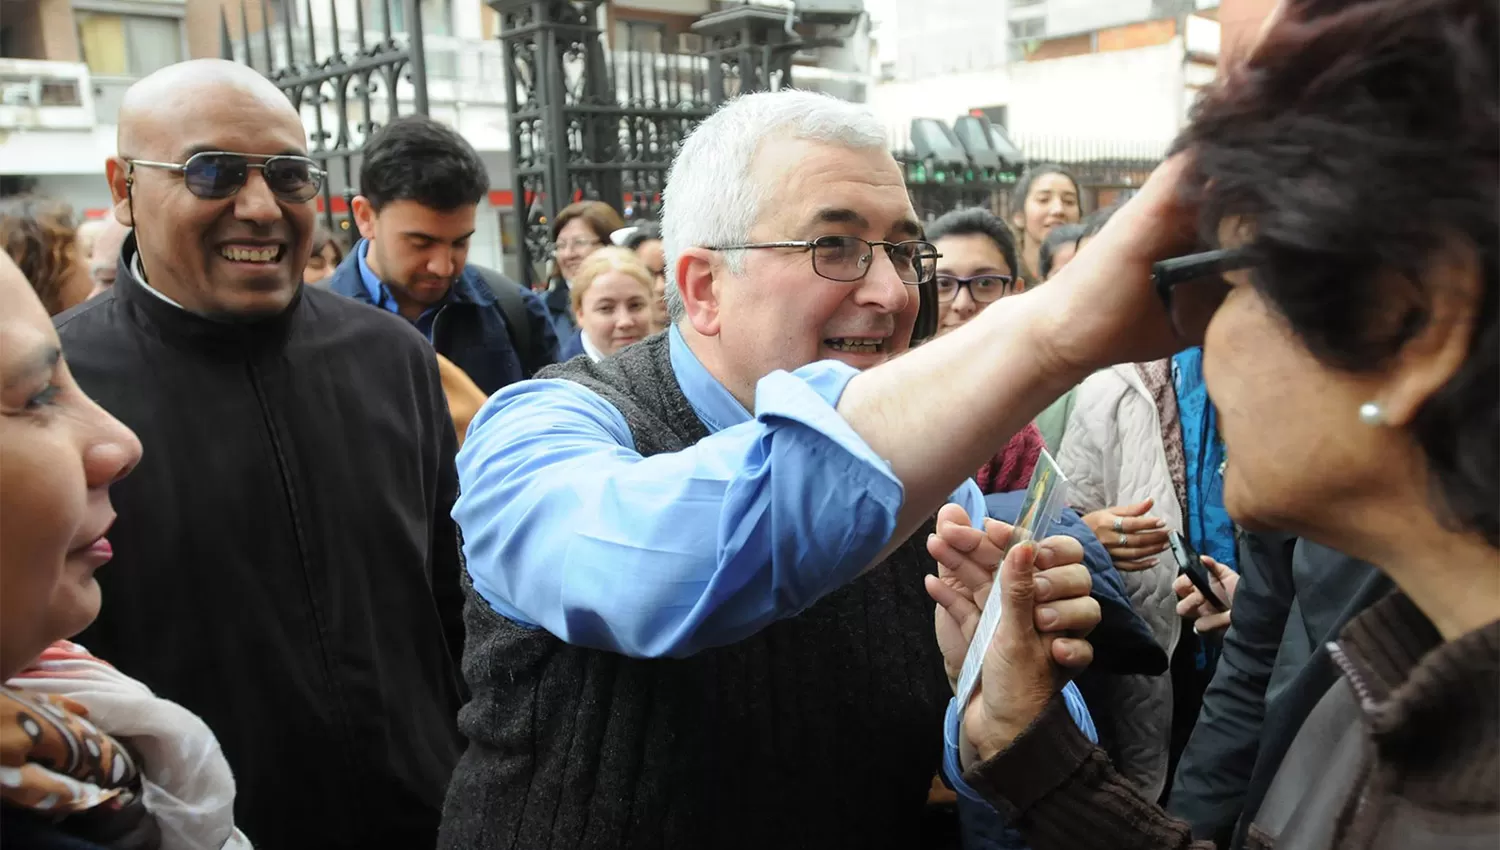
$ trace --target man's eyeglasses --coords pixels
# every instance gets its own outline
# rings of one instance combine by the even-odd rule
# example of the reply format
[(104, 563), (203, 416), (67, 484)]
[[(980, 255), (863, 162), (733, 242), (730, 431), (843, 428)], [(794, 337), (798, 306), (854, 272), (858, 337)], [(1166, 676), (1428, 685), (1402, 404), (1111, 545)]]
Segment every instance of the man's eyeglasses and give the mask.
[(1015, 277), (1010, 275), (982, 274), (969, 277), (960, 277), (948, 275), (936, 275), (937, 302), (947, 303), (956, 299), (958, 292), (962, 289), (968, 289), (971, 297), (976, 303), (988, 304), (1013, 293), (1015, 286)]
[(302, 203), (311, 200), (320, 190), (326, 173), (308, 157), (288, 155), (262, 156), (212, 151), (194, 154), (181, 164), (130, 159), (125, 160), (129, 165), (165, 169), (180, 173), (188, 190), (197, 197), (208, 200), (220, 200), (233, 196), (246, 185), (252, 168), (261, 170), (267, 185), (278, 198), (287, 202)]
[(1196, 343), (1201, 342), (1208, 323), (1231, 289), (1230, 284), (1222, 278), (1224, 273), (1244, 269), (1250, 265), (1250, 256), (1243, 249), (1219, 249), (1160, 261), (1152, 265), (1152, 280), (1156, 293), (1168, 312), (1175, 332), (1184, 340)]
[(855, 282), (863, 279), (873, 265), (875, 246), (884, 247), (899, 277), (905, 284), (916, 285), (932, 281), (935, 275), (936, 262), (940, 255), (931, 243), (915, 240), (898, 242), (870, 241), (854, 236), (829, 235), (810, 240), (767, 242), (712, 247), (708, 250), (725, 251), (733, 250), (793, 248), (811, 252), (813, 271), (823, 278), (839, 282)]
[(554, 251), (558, 253), (565, 251), (571, 251), (575, 252), (591, 250), (604, 244), (599, 240), (579, 239), (563, 241), (554, 243)]

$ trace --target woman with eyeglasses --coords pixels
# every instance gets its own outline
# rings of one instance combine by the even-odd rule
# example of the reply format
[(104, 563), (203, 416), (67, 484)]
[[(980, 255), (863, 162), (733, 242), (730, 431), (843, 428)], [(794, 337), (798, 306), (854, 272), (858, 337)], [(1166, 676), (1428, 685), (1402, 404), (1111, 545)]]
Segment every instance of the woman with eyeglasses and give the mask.
[(556, 274), (550, 282), (544, 297), (557, 339), (561, 341), (571, 339), (578, 326), (571, 305), (570, 284), (589, 255), (611, 243), (611, 234), (624, 227), (623, 219), (615, 209), (603, 201), (585, 200), (568, 205), (559, 212), (551, 224)]
[[(1500, 8), (1477, 0), (1285, 0), (1245, 59), (1230, 63), (1200, 98), (1170, 160), (1046, 290), (1085, 332), (1098, 321), (1082, 311), (1082, 295), (1101, 299), (1099, 280), (1118, 282), (1112, 309), (1129, 316), (1146, 340), (1170, 326), (1182, 342), (1203, 341), (1203, 374), (1228, 448), (1223, 485), (1227, 512), (1247, 529), (1284, 531), (1369, 561), (1393, 580), (1397, 590), (1356, 616), (1324, 649), (1315, 672), (1323, 689), (1295, 709), (1301, 725), (1256, 809), (1242, 812), (1236, 848), (1493, 848), (1500, 840)], [(995, 591), (1003, 606), (977, 699), (965, 708), (965, 732), (979, 759), (966, 774), (1022, 828), (1034, 848), (1213, 848), (1124, 782), (1105, 755), (1079, 737), (1055, 692), (1063, 675), (1049, 641), (1038, 636), (1023, 546), (1001, 565)], [(943, 596), (942, 609), (966, 621), (976, 614), (972, 601)]]
[[(952, 210), (925, 227), (927, 237), (941, 256), (937, 259), (935, 284), (939, 336), (962, 326), (991, 304), (1005, 296), (1024, 291), (1025, 283), (1014, 274), (1017, 260), (1015, 245), (1008, 228), (1000, 218), (981, 207)], [(1035, 424), (1030, 424), (1015, 435), (996, 456), (976, 473), (976, 481), (986, 495), (1026, 488), (1045, 443), (1042, 434)]]
[(12, 260), (0, 254), (0, 610), (0, 846), (68, 850), (107, 848), (250, 848), (233, 824), (235, 783), (216, 738), (201, 719), (68, 640), (96, 619), (101, 602), (95, 571), (110, 568), (111, 548), (106, 535), (113, 519), (108, 488), (137, 465), (142, 448), (134, 434), (85, 395), (71, 377), (47, 313)]

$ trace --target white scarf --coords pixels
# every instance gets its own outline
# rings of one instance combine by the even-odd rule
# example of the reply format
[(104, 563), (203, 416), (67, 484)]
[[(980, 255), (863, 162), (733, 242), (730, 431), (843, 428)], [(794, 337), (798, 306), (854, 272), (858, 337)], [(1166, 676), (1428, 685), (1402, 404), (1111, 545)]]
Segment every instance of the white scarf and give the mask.
[(127, 742), (139, 756), (143, 805), (159, 824), (163, 850), (201, 850), (205, 848), (252, 850), (251, 842), (233, 825), (234, 779), (216, 737), (202, 720), (180, 705), (155, 696), (143, 683), (128, 677), (75, 643), (60, 641), (5, 685), (16, 690), (67, 697), (87, 708), (89, 721), (116, 740)]

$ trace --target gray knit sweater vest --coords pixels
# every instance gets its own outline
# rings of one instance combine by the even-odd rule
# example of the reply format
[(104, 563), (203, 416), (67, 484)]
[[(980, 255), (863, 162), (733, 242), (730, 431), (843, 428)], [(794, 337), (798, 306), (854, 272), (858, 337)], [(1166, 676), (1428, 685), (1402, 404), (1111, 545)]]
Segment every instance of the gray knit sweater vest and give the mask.
[[(744, 641), (684, 659), (639, 659), (566, 644), (545, 630), (522, 627), (499, 616), (470, 587), (466, 612), (467, 640), (462, 667), (473, 696), (458, 717), (468, 745), (449, 786), (439, 844), (445, 850), (671, 848), (682, 850), (915, 847), (927, 792), (940, 759), (942, 717), (950, 693), (932, 633), (933, 604), (923, 590), (923, 575), (932, 567), (917, 534), (879, 566), (800, 613)], [(642, 455), (682, 450), (708, 436), (676, 382), (664, 333), (597, 364), (582, 356), (537, 376), (573, 380), (601, 395), (621, 412)]]

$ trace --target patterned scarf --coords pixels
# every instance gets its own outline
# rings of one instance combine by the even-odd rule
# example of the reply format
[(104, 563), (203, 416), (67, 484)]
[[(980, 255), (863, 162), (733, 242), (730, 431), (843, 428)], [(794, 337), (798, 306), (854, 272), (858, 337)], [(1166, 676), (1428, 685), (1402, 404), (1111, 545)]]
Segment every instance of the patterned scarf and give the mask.
[(0, 794), (8, 817), (20, 818), (22, 809), (64, 834), (119, 850), (205, 850), (250, 850), (250, 842), (233, 825), (234, 779), (216, 740), (203, 721), (182, 707), (154, 695), (144, 684), (128, 677), (78, 644), (59, 640), (0, 688)]
[(120, 743), (93, 725), (84, 706), (64, 696), (33, 694), (0, 685), (0, 798), (7, 808), (28, 810), (48, 819), (58, 819), (70, 835), (120, 847), (155, 847), (160, 836), (143, 805), (140, 772), (133, 757)]
[(1156, 406), (1167, 464), (1179, 506), (1185, 513), (1187, 503), (1186, 480), (1186, 461), (1171, 359), (1163, 359), (1135, 365)]

